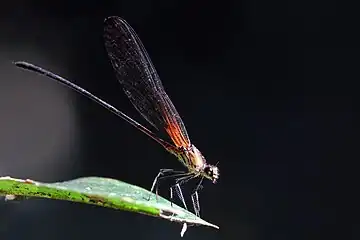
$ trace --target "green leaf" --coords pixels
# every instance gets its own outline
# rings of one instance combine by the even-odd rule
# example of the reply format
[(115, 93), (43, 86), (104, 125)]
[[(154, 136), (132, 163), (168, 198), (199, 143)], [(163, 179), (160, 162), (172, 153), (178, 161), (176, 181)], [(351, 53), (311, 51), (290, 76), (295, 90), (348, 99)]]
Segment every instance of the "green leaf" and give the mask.
[(201, 225), (213, 227), (218, 229), (219, 227), (203, 220), (192, 213), (149, 191), (140, 187), (129, 184), (118, 180), (106, 178), (92, 177), (81, 178), (73, 180), (55, 183), (45, 183), (28, 180), (17, 179), (9, 177), (0, 177), (0, 195), (6, 196), (6, 199), (11, 200), (18, 197), (23, 198), (36, 197), (63, 200), (90, 204), (122, 210), (135, 212), (157, 217), (176, 222), (183, 223), (182, 235), (186, 230), (187, 224), (194, 225)]

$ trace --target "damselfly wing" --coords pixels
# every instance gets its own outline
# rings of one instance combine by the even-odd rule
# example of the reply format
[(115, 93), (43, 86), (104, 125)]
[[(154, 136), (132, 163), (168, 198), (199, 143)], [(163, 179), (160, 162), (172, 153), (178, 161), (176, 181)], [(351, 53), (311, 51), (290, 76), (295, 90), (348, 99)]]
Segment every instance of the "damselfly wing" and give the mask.
[(219, 171), (217, 166), (208, 164), (202, 154), (190, 141), (184, 123), (166, 92), (154, 67), (142, 43), (133, 29), (126, 21), (119, 17), (114, 16), (105, 19), (104, 36), (105, 46), (112, 65), (115, 71), (116, 77), (121, 84), (125, 93), (139, 113), (156, 129), (165, 133), (171, 139), (171, 143), (157, 136), (156, 134), (111, 105), (79, 86), (47, 70), (26, 62), (15, 62), (16, 66), (33, 71), (47, 76), (77, 91), (103, 106), (135, 127), (153, 139), (160, 144), (168, 151), (176, 156), (179, 160), (187, 169), (187, 171), (175, 171), (171, 169), (161, 169), (152, 184), (151, 191), (157, 190), (158, 181), (163, 178), (172, 177), (176, 179), (176, 184), (170, 188), (170, 195), (172, 200), (174, 189), (186, 208), (185, 201), (181, 190), (180, 185), (191, 179), (200, 178), (196, 188), (191, 196), (195, 213), (199, 216), (200, 208), (198, 197), (198, 191), (204, 178), (210, 179), (215, 184), (219, 177)]

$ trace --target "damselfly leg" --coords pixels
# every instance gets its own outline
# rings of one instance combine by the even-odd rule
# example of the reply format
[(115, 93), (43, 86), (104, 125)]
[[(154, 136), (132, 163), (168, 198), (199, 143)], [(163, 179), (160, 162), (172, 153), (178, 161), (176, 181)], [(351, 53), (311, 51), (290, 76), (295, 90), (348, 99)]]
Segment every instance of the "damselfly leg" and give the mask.
[[(166, 178), (171, 178), (184, 176), (189, 174), (189, 173), (182, 171), (176, 171), (172, 169), (160, 169), (159, 173), (157, 175), (154, 180), (152, 184), (151, 190), (149, 191), (153, 192), (155, 188), (155, 192), (157, 196), (158, 191), (159, 181)], [(150, 199), (150, 196), (149, 197)]]
[(185, 200), (183, 196), (182, 191), (179, 183), (176, 184), (170, 187), (170, 197), (171, 205), (172, 207), (173, 199), (173, 190), (175, 187), (175, 191), (179, 199), (180, 199), (184, 206), (186, 210), (188, 210)]
[(172, 203), (173, 199), (172, 189), (175, 188), (178, 198), (181, 200), (186, 209), (187, 210), (188, 210), (187, 207), (181, 188), (181, 185), (194, 178), (195, 176), (195, 175), (191, 173), (188, 173), (184, 176), (176, 179), (176, 184), (174, 185), (170, 188), (171, 194), (170, 198)]
[(192, 201), (194, 210), (196, 215), (196, 216), (200, 217), (200, 209), (199, 198), (198, 191), (202, 189), (202, 182), (204, 178), (202, 177), (197, 185), (197, 186), (194, 191), (192, 195), (191, 196)]
[[(155, 189), (156, 196), (158, 195), (158, 191), (160, 183), (160, 180), (171, 178), (175, 178), (175, 180), (176, 184), (172, 185), (170, 188), (170, 200), (172, 206), (172, 204), (174, 199), (174, 195), (173, 193), (175, 189), (175, 191), (177, 196), (181, 201), (185, 208), (187, 210), (187, 206), (181, 189), (181, 185), (193, 178), (195, 177), (194, 174), (188, 172), (180, 171), (176, 171), (172, 169), (160, 169), (159, 173), (157, 175), (154, 180), (151, 189), (152, 193)], [(149, 201), (150, 199), (150, 195), (148, 199)]]

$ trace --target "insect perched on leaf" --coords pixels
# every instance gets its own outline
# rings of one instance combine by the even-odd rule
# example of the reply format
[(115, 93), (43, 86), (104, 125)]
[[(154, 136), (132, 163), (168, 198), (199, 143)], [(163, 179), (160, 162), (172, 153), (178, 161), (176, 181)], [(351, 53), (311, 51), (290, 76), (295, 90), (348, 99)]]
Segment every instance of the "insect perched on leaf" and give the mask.
[(200, 151), (191, 143), (183, 122), (180, 117), (172, 102), (165, 91), (158, 75), (143, 45), (133, 29), (126, 21), (119, 17), (114, 16), (105, 19), (104, 36), (105, 46), (112, 65), (116, 73), (116, 77), (121, 84), (125, 93), (139, 113), (156, 129), (163, 132), (169, 136), (173, 143), (171, 143), (160, 138), (155, 133), (129, 117), (119, 110), (84, 89), (69, 81), (51, 72), (29, 63), (25, 62), (15, 62), (16, 66), (33, 71), (47, 76), (77, 91), (103, 106), (135, 127), (163, 146), (167, 151), (175, 155), (179, 160), (187, 169), (187, 171), (177, 171), (170, 169), (161, 169), (152, 184), (151, 191), (157, 191), (158, 181), (163, 178), (172, 177), (176, 178), (176, 184), (170, 188), (170, 197), (173, 198), (173, 188), (187, 209), (180, 185), (191, 179), (200, 178), (199, 182), (191, 197), (196, 215), (199, 216), (200, 210), (198, 191), (201, 186), (203, 179), (206, 178), (216, 183), (219, 177), (219, 170), (217, 166), (208, 164)]

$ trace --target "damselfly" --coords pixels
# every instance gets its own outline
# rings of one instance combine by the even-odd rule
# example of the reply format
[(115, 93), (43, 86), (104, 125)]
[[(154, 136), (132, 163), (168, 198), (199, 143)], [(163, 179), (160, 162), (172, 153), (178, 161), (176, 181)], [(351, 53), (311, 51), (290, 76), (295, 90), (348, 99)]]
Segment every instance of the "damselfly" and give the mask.
[(159, 180), (168, 177), (174, 177), (177, 183), (170, 188), (170, 197), (173, 201), (173, 188), (185, 206), (186, 207), (185, 201), (181, 190), (180, 185), (194, 178), (199, 178), (199, 181), (191, 197), (196, 215), (199, 216), (200, 212), (198, 193), (204, 178), (210, 179), (215, 184), (219, 177), (219, 172), (218, 167), (207, 163), (204, 157), (198, 149), (191, 143), (183, 122), (169, 97), (165, 91), (158, 75), (142, 43), (133, 29), (126, 21), (119, 17), (114, 16), (105, 19), (104, 36), (105, 46), (112, 65), (116, 73), (116, 77), (121, 84), (125, 93), (139, 113), (158, 131), (162, 131), (173, 141), (171, 143), (160, 138), (156, 134), (123, 113), (114, 107), (86, 90), (67, 80), (51, 72), (29, 63), (25, 62), (15, 62), (16, 66), (36, 72), (47, 76), (77, 91), (103, 106), (135, 127), (163, 146), (167, 151), (176, 156), (179, 160), (187, 169), (187, 171), (177, 171), (170, 169), (161, 169), (155, 178), (150, 191), (157, 191)]

